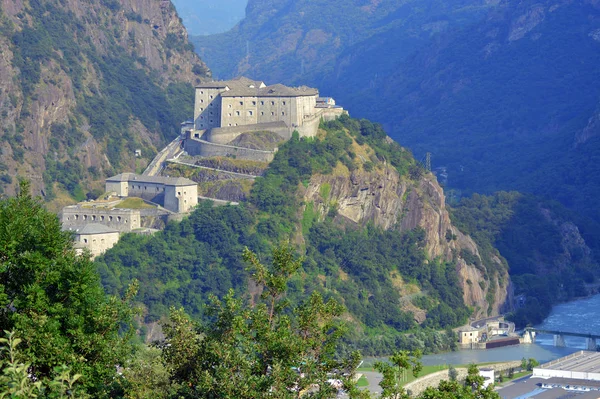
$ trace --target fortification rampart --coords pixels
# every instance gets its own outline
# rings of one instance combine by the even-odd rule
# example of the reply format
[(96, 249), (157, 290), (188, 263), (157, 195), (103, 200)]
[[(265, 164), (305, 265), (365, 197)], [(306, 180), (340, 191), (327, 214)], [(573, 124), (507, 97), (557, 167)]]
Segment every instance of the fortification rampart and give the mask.
[(124, 233), (140, 228), (141, 224), (141, 216), (139, 210), (114, 208), (113, 209), (103, 208), (88, 208), (77, 205), (64, 207), (61, 213), (61, 220), (62, 224), (65, 228), (74, 229), (80, 228), (91, 223), (98, 223)]
[(204, 140), (192, 138), (188, 138), (185, 142), (185, 150), (189, 155), (196, 156), (211, 157), (218, 156), (233, 157), (257, 161), (267, 162), (271, 162), (274, 157), (275, 151), (266, 151), (213, 143)]
[(261, 123), (257, 124), (226, 127), (213, 128), (205, 132), (200, 138), (206, 141), (217, 144), (228, 144), (242, 134), (247, 133), (266, 131), (272, 132), (287, 140), (291, 137), (290, 129), (284, 122), (280, 121), (279, 122)]

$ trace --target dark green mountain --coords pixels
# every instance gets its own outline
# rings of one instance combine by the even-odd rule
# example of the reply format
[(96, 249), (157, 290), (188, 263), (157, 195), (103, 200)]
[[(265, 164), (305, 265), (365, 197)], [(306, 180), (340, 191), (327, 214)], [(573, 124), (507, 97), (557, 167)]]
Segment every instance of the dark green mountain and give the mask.
[(314, 85), (349, 109), (351, 114), (382, 122), (390, 135), (413, 150), (419, 160), (431, 151), (434, 167), (445, 167), (448, 174), (447, 186), (465, 193), (515, 189), (557, 199), (569, 207), (598, 219), (600, 215), (592, 201), (599, 194), (600, 172), (596, 158), (600, 150), (598, 113), (600, 93), (600, 8), (596, 1), (465, 1), (442, 4), (434, 0), (398, 2), (280, 2), (256, 0), (250, 2), (246, 19), (229, 33), (196, 40), (199, 52), (204, 55), (218, 75), (225, 77), (243, 73), (259, 78)]

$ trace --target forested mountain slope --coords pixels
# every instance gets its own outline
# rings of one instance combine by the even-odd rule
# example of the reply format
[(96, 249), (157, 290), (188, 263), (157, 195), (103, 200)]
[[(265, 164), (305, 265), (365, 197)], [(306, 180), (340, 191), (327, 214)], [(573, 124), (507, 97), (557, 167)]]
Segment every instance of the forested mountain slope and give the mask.
[[(145, 305), (146, 322), (158, 320), (168, 312), (169, 306), (184, 306), (194, 317), (201, 317), (208, 294), (224, 295), (230, 287), (250, 299), (259, 294), (248, 278), (241, 256), (243, 247), (247, 246), (268, 262), (271, 246), (281, 241), (290, 241), (305, 254), (302, 271), (290, 284), (290, 299), (297, 302), (314, 290), (340, 300), (347, 308), (347, 318), (353, 331), (348, 340), (368, 353), (388, 353), (397, 345), (428, 350), (449, 349), (452, 338), (437, 338), (416, 326), (439, 329), (461, 325), (470, 316), (494, 315), (511, 305), (511, 289), (505, 262), (496, 254), (483, 259), (476, 244), (452, 225), (445, 206), (443, 192), (432, 175), (425, 172), (406, 150), (387, 138), (380, 126), (346, 117), (325, 124), (317, 139), (293, 138), (280, 148), (264, 176), (256, 180), (247, 203), (225, 207), (200, 206), (188, 219), (168, 225), (164, 231), (149, 237), (128, 235), (96, 261), (108, 292), (121, 292), (134, 277), (140, 280), (139, 300)], [(419, 331), (411, 339), (401, 336), (406, 331)]]
[[(283, 82), (315, 85), (342, 104), (354, 115), (382, 122), (390, 135), (412, 149), (420, 160), (427, 151), (433, 153), (433, 167), (447, 167), (447, 187), (461, 189), (464, 193), (515, 189), (557, 199), (567, 206), (600, 220), (600, 214), (590, 199), (599, 195), (600, 171), (595, 158), (600, 150), (598, 112), (600, 93), (600, 50), (600, 4), (593, 0), (462, 1), (444, 5), (433, 0), (394, 2), (294, 2), (255, 0), (249, 2), (247, 18), (227, 34), (197, 39), (198, 49), (209, 60), (216, 73), (225, 77), (243, 72), (257, 78), (271, 76)], [(219, 53), (226, 50), (234, 56), (227, 59)]]
[[(102, 190), (102, 177), (122, 170), (135, 170), (143, 167), (159, 147), (178, 133), (178, 124), (190, 116), (193, 99), (192, 84), (210, 76), (209, 70), (193, 51), (187, 40), (187, 34), (170, 1), (153, 0), (28, 0), (2, 0), (0, 7), (0, 136), (0, 190), (13, 194), (18, 176), (32, 180), (34, 193), (41, 193), (49, 200), (66, 191), (72, 198), (85, 199), (85, 193), (95, 188)], [(141, 149), (142, 157), (135, 159), (135, 149)]]

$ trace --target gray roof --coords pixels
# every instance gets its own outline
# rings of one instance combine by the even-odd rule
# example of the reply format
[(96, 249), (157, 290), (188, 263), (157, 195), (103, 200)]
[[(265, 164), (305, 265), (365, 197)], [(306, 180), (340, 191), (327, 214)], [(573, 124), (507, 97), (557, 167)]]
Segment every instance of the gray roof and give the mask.
[(123, 173), (118, 175), (110, 177), (105, 180), (108, 182), (132, 182), (147, 183), (160, 184), (172, 186), (194, 186), (198, 184), (190, 179), (180, 177), (174, 178), (171, 177), (153, 176), (138, 175), (133, 173)]
[(202, 83), (196, 86), (196, 88), (223, 88), (228, 87), (230, 90), (235, 89), (249, 88), (249, 87), (253, 86), (257, 88), (264, 87), (264, 82), (252, 80), (248, 78), (244, 77), (240, 77), (225, 81), (218, 81), (208, 82)]
[(232, 88), (228, 91), (221, 93), (221, 97), (230, 97), (239, 96), (246, 97), (250, 96), (255, 97), (288, 97), (311, 96), (318, 95), (318, 90), (316, 89), (305, 86), (297, 87), (290, 87), (280, 84), (276, 84), (260, 88), (261, 87), (242, 87)]
[(98, 234), (118, 233), (118, 230), (113, 229), (101, 224), (97, 223), (91, 223), (85, 225), (81, 228), (74, 228), (76, 229), (71, 228), (69, 229), (80, 235), (85, 234), (85, 235)]

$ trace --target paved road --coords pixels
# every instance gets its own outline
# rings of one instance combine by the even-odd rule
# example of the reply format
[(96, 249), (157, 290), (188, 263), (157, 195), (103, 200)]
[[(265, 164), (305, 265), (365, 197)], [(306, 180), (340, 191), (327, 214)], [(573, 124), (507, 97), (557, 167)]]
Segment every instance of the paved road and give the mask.
[(161, 150), (151, 162), (143, 173), (143, 175), (150, 176), (154, 176), (158, 175), (163, 168), (166, 160), (174, 157), (177, 153), (181, 151), (182, 139), (179, 135), (178, 137)]

